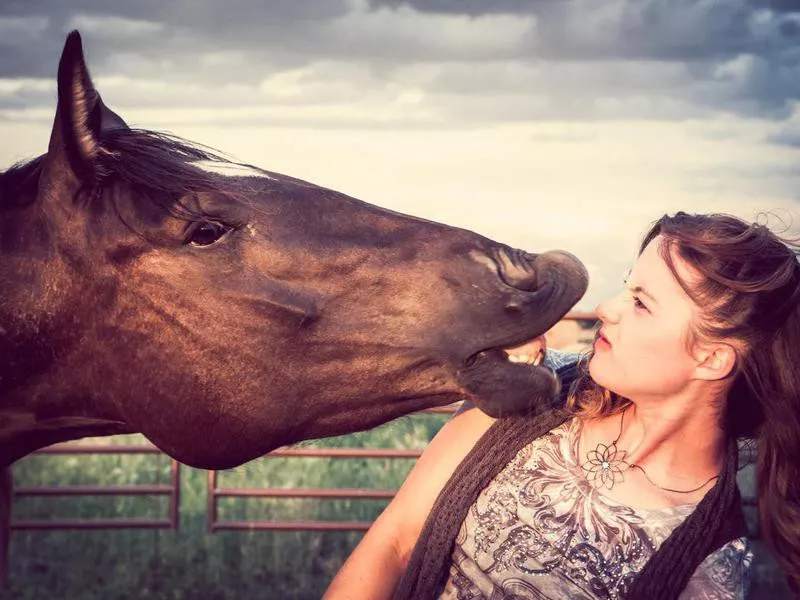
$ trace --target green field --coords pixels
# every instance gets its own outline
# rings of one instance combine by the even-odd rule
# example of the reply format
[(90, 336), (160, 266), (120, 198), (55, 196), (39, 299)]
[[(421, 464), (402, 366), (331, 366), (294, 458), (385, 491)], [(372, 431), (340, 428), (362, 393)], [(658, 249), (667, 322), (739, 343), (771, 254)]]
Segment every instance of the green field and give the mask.
[[(9, 579), (1, 597), (29, 600), (79, 599), (318, 599), (339, 567), (362, 535), (357, 532), (311, 532), (225, 531), (207, 534), (206, 472), (183, 467), (180, 530), (14, 531), (11, 536)], [(407, 459), (371, 459), (265, 458), (220, 474), (219, 486), (397, 488), (414, 462)], [(16, 486), (168, 484), (170, 462), (165, 456), (96, 455), (32, 455), (16, 464), (14, 470)], [(386, 502), (371, 500), (221, 499), (219, 505), (220, 520), (373, 520)], [(52, 498), (29, 497), (15, 500), (14, 519), (73, 518), (164, 518), (167, 513), (167, 498), (111, 497)], [(428, 414), (409, 416), (369, 432), (315, 442), (313, 446), (336, 447), (423, 448), (448, 417)], [(773, 560), (759, 547), (756, 558), (757, 577), (752, 598), (790, 598)], [(124, 436), (93, 441), (138, 444), (144, 440), (137, 436)], [(745, 495), (753, 493), (751, 477), (746, 471), (741, 478)]]

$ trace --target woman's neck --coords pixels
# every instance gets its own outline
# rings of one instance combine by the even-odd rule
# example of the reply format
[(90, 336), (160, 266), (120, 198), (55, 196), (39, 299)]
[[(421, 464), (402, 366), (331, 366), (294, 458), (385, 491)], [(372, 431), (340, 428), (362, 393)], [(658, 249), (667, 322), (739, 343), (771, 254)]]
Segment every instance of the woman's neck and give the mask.
[(725, 446), (724, 433), (719, 425), (719, 414), (713, 394), (708, 393), (705, 397), (694, 394), (681, 398), (661, 399), (657, 402), (635, 401), (624, 413), (622, 432), (616, 447), (626, 451), (626, 461), (630, 464), (637, 464), (651, 473), (657, 473), (671, 481), (691, 483), (715, 474), (721, 467), (724, 458)]

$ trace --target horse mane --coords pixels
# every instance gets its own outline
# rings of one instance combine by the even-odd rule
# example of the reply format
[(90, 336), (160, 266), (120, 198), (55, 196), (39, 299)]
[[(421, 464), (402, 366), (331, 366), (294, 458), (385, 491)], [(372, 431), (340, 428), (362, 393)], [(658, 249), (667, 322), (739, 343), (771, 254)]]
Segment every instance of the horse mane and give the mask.
[[(102, 195), (112, 184), (125, 183), (140, 197), (148, 200), (157, 207), (177, 216), (187, 216), (187, 207), (176, 207), (175, 203), (182, 197), (193, 192), (208, 191), (230, 194), (233, 190), (229, 179), (194, 166), (192, 162), (205, 161), (221, 164), (236, 165), (240, 164), (222, 156), (215, 150), (166, 133), (135, 129), (116, 129), (101, 133), (101, 150), (98, 154), (95, 166), (96, 179), (81, 188), (75, 198), (78, 203), (89, 204)], [(47, 154), (28, 161), (15, 164), (0, 175), (0, 209), (22, 207), (32, 204), (37, 197), (39, 182)]]
[(46, 155), (42, 155), (34, 159), (17, 163), (0, 173), (0, 209), (21, 207), (31, 203), (35, 200), (38, 190), (39, 177)]

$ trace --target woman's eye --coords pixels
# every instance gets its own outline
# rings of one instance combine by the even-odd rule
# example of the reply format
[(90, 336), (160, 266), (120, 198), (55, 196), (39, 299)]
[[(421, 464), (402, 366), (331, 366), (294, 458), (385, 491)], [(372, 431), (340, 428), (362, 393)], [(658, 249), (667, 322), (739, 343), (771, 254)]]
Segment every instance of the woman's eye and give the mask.
[(641, 301), (639, 297), (635, 295), (632, 295), (632, 297), (633, 303), (636, 308), (644, 309), (646, 310), (647, 308)]
[(212, 245), (220, 239), (232, 229), (215, 221), (203, 221), (198, 223), (190, 229), (187, 236), (186, 243), (191, 245), (200, 247)]

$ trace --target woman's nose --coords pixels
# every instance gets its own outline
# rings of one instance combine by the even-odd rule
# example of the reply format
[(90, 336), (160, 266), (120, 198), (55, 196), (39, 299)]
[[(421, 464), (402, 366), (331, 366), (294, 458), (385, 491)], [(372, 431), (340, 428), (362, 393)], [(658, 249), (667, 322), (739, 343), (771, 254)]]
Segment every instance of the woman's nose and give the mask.
[(599, 319), (604, 323), (615, 322), (618, 320), (619, 313), (617, 300), (619, 296), (606, 300), (598, 304), (595, 311)]

